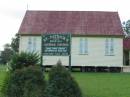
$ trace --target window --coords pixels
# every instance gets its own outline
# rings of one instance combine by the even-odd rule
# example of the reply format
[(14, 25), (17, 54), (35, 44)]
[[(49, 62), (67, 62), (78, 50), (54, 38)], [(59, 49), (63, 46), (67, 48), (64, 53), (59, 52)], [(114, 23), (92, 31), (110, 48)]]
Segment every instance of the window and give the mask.
[(32, 38), (30, 36), (28, 39), (28, 44), (27, 51), (30, 51), (28, 52), (32, 51)]
[(84, 53), (87, 54), (88, 54), (88, 41), (86, 37), (84, 41), (85, 42), (84, 45), (85, 45), (84, 49)]
[(33, 51), (36, 51), (36, 37), (34, 37), (33, 40)]
[(107, 37), (105, 44), (105, 55), (108, 55), (109, 53), (109, 42)]
[(80, 38), (80, 46), (79, 44), (80, 52), (79, 50), (80, 54), (88, 54), (88, 42), (87, 38)]
[(110, 42), (111, 40), (110, 50), (110, 54), (113, 55), (114, 53), (114, 41), (112, 37), (111, 39)]
[(31, 52), (36, 51), (36, 37), (29, 37), (28, 40), (28, 44), (27, 51)]
[(80, 54), (83, 54), (83, 40), (84, 39), (80, 38), (80, 48), (79, 46), (80, 50)]
[(109, 55), (107, 56), (111, 55), (114, 55), (114, 39), (112, 38), (107, 38), (105, 42), (105, 55)]

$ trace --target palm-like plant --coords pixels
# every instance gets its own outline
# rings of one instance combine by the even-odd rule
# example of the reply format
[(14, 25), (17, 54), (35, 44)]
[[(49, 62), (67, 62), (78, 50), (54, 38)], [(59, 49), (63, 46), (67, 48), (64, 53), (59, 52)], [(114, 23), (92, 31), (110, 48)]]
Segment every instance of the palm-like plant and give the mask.
[(11, 65), (12, 70), (14, 71), (16, 69), (20, 69), (24, 67), (32, 66), (40, 63), (40, 58), (38, 54), (33, 52), (22, 52), (20, 53), (16, 53), (12, 58), (10, 63)]

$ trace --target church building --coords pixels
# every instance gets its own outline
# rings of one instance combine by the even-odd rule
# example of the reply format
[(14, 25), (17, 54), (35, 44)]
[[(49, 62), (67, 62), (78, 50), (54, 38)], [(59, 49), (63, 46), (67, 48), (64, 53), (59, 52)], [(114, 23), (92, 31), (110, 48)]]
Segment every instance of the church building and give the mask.
[[(88, 71), (92, 71), (96, 68), (103, 70), (116, 70), (120, 71), (123, 65), (123, 40), (124, 36), (122, 27), (118, 12), (93, 11), (35, 11), (27, 10), (20, 27), (19, 30), (20, 40), (19, 51), (22, 52), (22, 51), (27, 52), (38, 52), (41, 56), (42, 54), (42, 61), (43, 61), (42, 65), (46, 67), (52, 66), (56, 64), (58, 60), (62, 60), (61, 61), (64, 66), (69, 66), (70, 63), (72, 65), (71, 66), (77, 68), (75, 67), (83, 68), (83, 70)], [(65, 53), (60, 55), (56, 54), (52, 55), (46, 53), (42, 53), (43, 50), (46, 51), (44, 47), (42, 46), (45, 46), (42, 38), (46, 38), (43, 36), (52, 35), (64, 35), (70, 35), (70, 55), (66, 54)], [(50, 49), (47, 50), (51, 51)], [(66, 45), (65, 43), (64, 46)]]

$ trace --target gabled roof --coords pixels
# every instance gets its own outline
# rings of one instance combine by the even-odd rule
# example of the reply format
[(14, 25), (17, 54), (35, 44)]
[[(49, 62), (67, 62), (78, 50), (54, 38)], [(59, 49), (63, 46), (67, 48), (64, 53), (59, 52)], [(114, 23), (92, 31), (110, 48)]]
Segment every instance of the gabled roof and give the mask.
[(123, 48), (126, 50), (130, 50), (130, 37), (126, 38), (124, 38), (123, 41)]
[(71, 33), (74, 35), (112, 35), (121, 36), (123, 35), (123, 31), (122, 29), (120, 20), (117, 12), (111, 12), (93, 11), (27, 11), (25, 15), (19, 30), (19, 34), (24, 34), (24, 35), (28, 34), (32, 34), (57, 33)]

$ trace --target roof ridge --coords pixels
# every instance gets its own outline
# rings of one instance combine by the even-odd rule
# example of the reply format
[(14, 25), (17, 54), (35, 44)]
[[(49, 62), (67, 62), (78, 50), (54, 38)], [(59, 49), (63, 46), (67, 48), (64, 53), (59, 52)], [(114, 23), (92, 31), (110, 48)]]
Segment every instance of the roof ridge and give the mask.
[(27, 12), (97, 12), (106, 13), (104, 12), (109, 13), (118, 13), (118, 11), (95, 11), (97, 10), (93, 11), (89, 11), (85, 10), (87, 11), (83, 10), (27, 10)]

